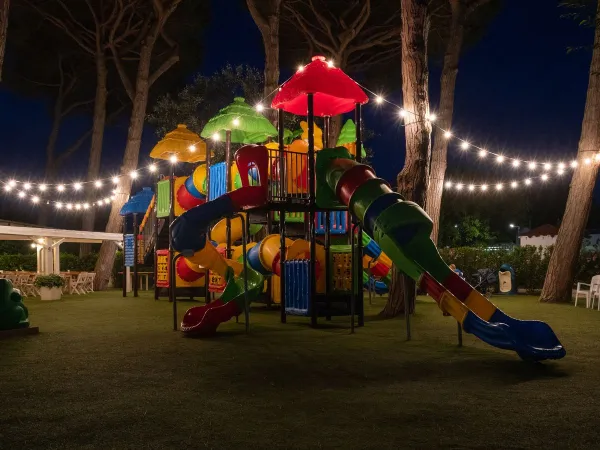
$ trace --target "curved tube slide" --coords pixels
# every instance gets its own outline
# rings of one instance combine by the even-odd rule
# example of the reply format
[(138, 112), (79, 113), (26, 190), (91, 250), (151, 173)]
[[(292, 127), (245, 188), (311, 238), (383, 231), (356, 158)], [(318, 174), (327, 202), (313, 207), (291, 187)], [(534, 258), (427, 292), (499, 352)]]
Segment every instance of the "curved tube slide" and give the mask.
[[(193, 255), (186, 258), (186, 262), (191, 268), (200, 270), (200, 266), (216, 272), (227, 280), (226, 288), (219, 299), (205, 306), (191, 308), (186, 312), (181, 325), (182, 331), (187, 334), (208, 335), (214, 334), (219, 324), (229, 320), (243, 312), (246, 298), (243, 275), (244, 267), (237, 262), (224, 259), (208, 239), (206, 233), (209, 225), (220, 218), (230, 216), (241, 211), (265, 205), (267, 197), (266, 172), (268, 156), (266, 148), (261, 146), (244, 146), (235, 155), (238, 167), (257, 167), (259, 174), (259, 180), (264, 181), (264, 185), (252, 186), (246, 185), (237, 190), (195, 207), (184, 213), (173, 222), (171, 229), (173, 245), (176, 251)], [(264, 282), (263, 275), (246, 266), (248, 293), (249, 300), (259, 295), (263, 288)]]
[(343, 204), (348, 206), (351, 212), (357, 216), (364, 228), (396, 265), (401, 270), (420, 284), (436, 301), (443, 312), (453, 316), (461, 325), (464, 331), (473, 334), (488, 344), (504, 349), (516, 351), (522, 359), (536, 361), (565, 357), (566, 351), (550, 327), (545, 323), (537, 321), (521, 321), (508, 316), (452, 271), (442, 259), (430, 238), (432, 222), (425, 212), (415, 203), (403, 200), (399, 193), (393, 192), (388, 183), (377, 177), (370, 167), (354, 161), (345, 149), (329, 149), (320, 151), (317, 158), (318, 181), (327, 183)]

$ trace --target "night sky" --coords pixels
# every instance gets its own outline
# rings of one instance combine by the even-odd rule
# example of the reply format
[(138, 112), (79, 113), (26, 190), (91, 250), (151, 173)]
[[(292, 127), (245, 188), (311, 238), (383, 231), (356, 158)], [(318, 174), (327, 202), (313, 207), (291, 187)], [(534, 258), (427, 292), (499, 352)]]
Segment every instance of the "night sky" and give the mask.
[[(593, 35), (590, 30), (579, 28), (575, 22), (560, 18), (561, 11), (554, 0), (508, 1), (480, 41), (466, 49), (461, 61), (456, 93), (456, 102), (453, 131), (477, 144), (484, 144), (491, 150), (502, 150), (506, 155), (570, 160), (576, 153), (584, 105), (591, 52), (585, 50), (567, 54), (567, 47), (591, 44)], [(31, 174), (32, 179), (38, 179), (43, 173), (45, 144), (50, 125), (46, 105), (41, 101), (25, 98), (0, 89), (0, 145), (3, 161), (0, 168), (3, 174), (12, 174), (21, 179)], [(206, 31), (206, 48), (203, 65), (199, 70), (208, 74), (228, 63), (252, 65), (263, 68), (263, 53), (260, 35), (249, 14), (242, 9), (222, 1), (213, 1), (211, 24)], [(373, 165), (380, 176), (392, 181), (402, 166), (404, 139), (394, 108), (373, 106), (366, 108), (365, 117), (377, 136), (367, 144), (374, 152)], [(102, 172), (107, 174), (119, 167), (128, 124), (124, 121), (107, 129)], [(65, 181), (84, 178), (87, 162), (85, 149), (64, 168)], [(79, 117), (71, 120), (62, 138), (63, 142), (71, 139), (88, 126), (89, 117)], [(434, 61), (431, 65), (430, 91), (433, 111), (437, 102), (440, 66)], [(492, 162), (476, 166), (482, 178), (473, 181), (497, 181), (502, 175), (489, 172)], [(144, 161), (156, 140), (152, 128), (145, 133), (140, 161)], [(461, 155), (451, 156), (449, 172), (461, 168), (460, 164), (476, 158)], [(385, 94), (399, 104), (400, 80), (397, 85), (382, 88)], [(449, 155), (458, 155), (458, 149), (450, 148)], [(234, 39), (227, 30), (236, 30)], [(400, 64), (399, 59), (389, 64)]]

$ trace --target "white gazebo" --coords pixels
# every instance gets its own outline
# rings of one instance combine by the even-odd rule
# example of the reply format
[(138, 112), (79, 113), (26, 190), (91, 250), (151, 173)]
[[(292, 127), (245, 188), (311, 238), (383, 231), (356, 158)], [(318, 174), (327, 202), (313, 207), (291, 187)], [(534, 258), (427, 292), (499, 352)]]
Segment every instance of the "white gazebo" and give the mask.
[(86, 243), (100, 243), (104, 241), (112, 241), (122, 246), (123, 236), (121, 233), (112, 233), (57, 229), (21, 226), (4, 225), (0, 225), (0, 240), (20, 240), (31, 241), (35, 244), (37, 251), (37, 273), (44, 274), (60, 273), (60, 246), (63, 242)]

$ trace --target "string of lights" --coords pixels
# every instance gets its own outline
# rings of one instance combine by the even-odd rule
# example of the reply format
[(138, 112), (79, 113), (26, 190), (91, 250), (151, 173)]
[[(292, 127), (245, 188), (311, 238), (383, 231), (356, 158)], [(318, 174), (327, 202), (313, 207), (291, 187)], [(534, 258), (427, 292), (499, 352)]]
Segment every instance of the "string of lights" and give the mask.
[(115, 192), (110, 196), (99, 198), (92, 202), (84, 201), (65, 201), (46, 199), (37, 194), (31, 194), (25, 191), (21, 190), (16, 193), (17, 198), (24, 201), (29, 201), (32, 205), (37, 206), (43, 204), (54, 206), (56, 210), (75, 211), (83, 211), (88, 210), (93, 207), (99, 207), (111, 204), (111, 203), (115, 198)]

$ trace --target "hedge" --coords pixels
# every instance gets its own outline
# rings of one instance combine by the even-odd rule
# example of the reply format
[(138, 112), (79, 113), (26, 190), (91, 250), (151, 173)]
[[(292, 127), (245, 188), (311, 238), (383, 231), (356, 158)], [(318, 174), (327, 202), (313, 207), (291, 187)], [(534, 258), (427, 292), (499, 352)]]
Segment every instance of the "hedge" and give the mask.
[[(484, 248), (475, 248), (465, 247), (440, 249), (440, 253), (446, 262), (455, 264), (465, 275), (469, 279), (478, 269), (489, 268), (496, 270), (504, 263), (511, 265), (515, 271), (518, 288), (523, 288), (530, 293), (540, 290), (543, 285), (553, 247), (544, 247), (524, 246), (511, 249), (488, 250)], [(576, 270), (575, 281), (589, 281), (593, 275), (600, 274), (600, 251), (581, 251)]]

